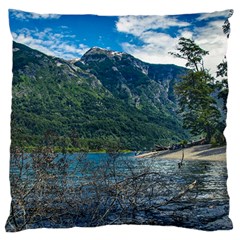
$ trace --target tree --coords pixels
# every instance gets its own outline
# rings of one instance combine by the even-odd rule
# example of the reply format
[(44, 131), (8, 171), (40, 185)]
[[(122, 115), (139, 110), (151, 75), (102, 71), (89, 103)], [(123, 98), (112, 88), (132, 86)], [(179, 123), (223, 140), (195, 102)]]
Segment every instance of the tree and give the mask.
[(221, 80), (217, 82), (217, 87), (219, 91), (218, 94), (218, 98), (223, 100), (223, 110), (226, 111), (227, 109), (226, 105), (227, 101), (228, 93), (228, 86), (227, 69), (227, 61), (224, 59), (222, 63), (220, 63), (217, 67), (217, 77), (221, 77), (222, 78)]
[(219, 124), (220, 114), (219, 110), (217, 109), (216, 102), (213, 96), (214, 90), (215, 90), (214, 79), (210, 74), (208, 70), (204, 66), (204, 62), (203, 57), (209, 54), (209, 53), (197, 45), (193, 40), (185, 38), (180, 38), (179, 43), (177, 49), (178, 53), (169, 53), (176, 57), (184, 59), (187, 61), (186, 66), (190, 69), (184, 77), (183, 75), (182, 81), (177, 84), (175, 88), (178, 97), (178, 101), (180, 106), (180, 110), (183, 118), (184, 127), (189, 128), (192, 134), (201, 134), (205, 135), (206, 141), (210, 141), (217, 129)]
[(170, 52), (170, 54), (176, 57), (184, 59), (187, 61), (186, 66), (187, 67), (198, 72), (199, 71), (203, 71), (204, 69), (204, 65), (203, 58), (204, 56), (209, 54), (209, 52), (204, 50), (197, 45), (193, 40), (182, 37), (179, 40), (179, 41), (177, 49), (178, 53), (174, 53)]
[(233, 14), (233, 9), (231, 9), (230, 11), (229, 9), (229, 14), (227, 19), (225, 21), (222, 28), (223, 28), (224, 35), (225, 33), (227, 36), (227, 38), (229, 38), (230, 32), (230, 24), (229, 19)]
[[(226, 111), (226, 105), (228, 93), (228, 86), (227, 69), (227, 65), (226, 56), (225, 56), (223, 61), (217, 67), (217, 77), (221, 77), (222, 78), (221, 80), (217, 82), (217, 87), (219, 91), (218, 96), (219, 99), (220, 97), (223, 101), (223, 110)], [(224, 35), (225, 34), (229, 39), (230, 33), (230, 24), (229, 19), (233, 14), (233, 10), (230, 10), (229, 13), (228, 17), (225, 21), (222, 27)]]

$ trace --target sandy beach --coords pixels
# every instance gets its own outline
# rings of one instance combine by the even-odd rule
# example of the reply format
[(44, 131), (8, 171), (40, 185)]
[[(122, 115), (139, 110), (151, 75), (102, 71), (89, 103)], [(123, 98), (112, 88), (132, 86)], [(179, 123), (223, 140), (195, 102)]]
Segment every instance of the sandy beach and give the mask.
[[(205, 145), (195, 146), (189, 148), (185, 148), (184, 151), (184, 160), (200, 160), (219, 161), (225, 161), (226, 159), (226, 146), (212, 148), (210, 144)], [(161, 159), (181, 159), (182, 157), (182, 150), (164, 150), (166, 151), (153, 152), (145, 153), (137, 156), (137, 158), (141, 158), (154, 157)]]

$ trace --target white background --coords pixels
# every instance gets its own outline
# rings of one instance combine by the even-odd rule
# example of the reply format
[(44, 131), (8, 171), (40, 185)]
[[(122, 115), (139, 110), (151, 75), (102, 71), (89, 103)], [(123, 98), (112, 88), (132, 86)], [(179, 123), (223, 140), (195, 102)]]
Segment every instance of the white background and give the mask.
[[(240, 65), (238, 60), (240, 57), (239, 36), (240, 38), (240, 9), (238, 0), (137, 0), (139, 1), (131, 0), (0, 0), (0, 111), (1, 115), (0, 126), (0, 184), (1, 188), (0, 203), (0, 240), (25, 239), (60, 239), (108, 240), (150, 239), (177, 240), (193, 240), (204, 239), (209, 240), (233, 240), (240, 239), (240, 144), (240, 80), (238, 77), (240, 70)], [(9, 165), (10, 127), (11, 101), (11, 89), (12, 39), (10, 33), (8, 21), (8, 8), (30, 11), (34, 11), (38, 13), (63, 13), (112, 15), (143, 14), (178, 14), (185, 13), (218, 11), (233, 8), (235, 13), (231, 19), (231, 34), (228, 47), (229, 79), (229, 84), (230, 92), (228, 100), (228, 111), (227, 128), (225, 132), (228, 144), (227, 148), (228, 180), (228, 189), (230, 197), (230, 217), (234, 224), (234, 229), (229, 231), (203, 232), (203, 231), (172, 227), (150, 226), (109, 226), (94, 228), (52, 229), (27, 230), (19, 233), (5, 233), (4, 226), (8, 216), (10, 207)]]

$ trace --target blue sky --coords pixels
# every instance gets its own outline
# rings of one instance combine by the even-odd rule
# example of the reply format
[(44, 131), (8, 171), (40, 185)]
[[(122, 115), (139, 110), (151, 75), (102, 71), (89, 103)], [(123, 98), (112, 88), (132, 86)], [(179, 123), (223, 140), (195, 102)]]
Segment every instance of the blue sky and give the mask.
[(10, 10), (9, 15), (11, 32), (14, 40), (41, 51), (47, 54), (67, 59), (79, 58), (90, 48), (96, 46), (109, 49), (116, 51), (124, 51), (144, 61), (152, 63), (172, 63), (183, 66), (185, 64), (184, 60), (177, 59), (167, 53), (175, 50), (180, 37), (186, 37), (195, 40), (201, 47), (210, 52), (205, 61), (207, 67), (215, 71), (216, 65), (220, 63), (226, 53), (226, 37), (223, 33), (222, 26), (228, 15), (228, 11), (224, 11), (211, 13), (169, 16), (107, 16), (85, 15), (71, 15), (41, 14), (31, 13), (14, 10)]

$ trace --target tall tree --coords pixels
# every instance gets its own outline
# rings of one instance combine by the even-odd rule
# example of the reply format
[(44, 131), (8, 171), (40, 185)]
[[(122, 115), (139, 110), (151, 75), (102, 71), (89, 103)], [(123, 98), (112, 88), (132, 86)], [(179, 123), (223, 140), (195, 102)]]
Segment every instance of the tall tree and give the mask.
[[(220, 97), (223, 101), (223, 110), (225, 111), (227, 110), (226, 105), (228, 94), (228, 86), (227, 69), (227, 65), (226, 56), (225, 56), (222, 62), (217, 67), (217, 77), (221, 77), (221, 80), (217, 82), (217, 87), (219, 91), (218, 96), (219, 99)], [(223, 31), (227, 38), (229, 38), (230, 34), (230, 25), (229, 18), (233, 15), (233, 11), (232, 8), (229, 12), (228, 18), (226, 19), (222, 27)]]
[(218, 98), (221, 98), (223, 101), (223, 110), (226, 111), (227, 109), (226, 105), (227, 101), (228, 93), (228, 86), (227, 69), (227, 62), (225, 57), (223, 61), (223, 62), (218, 65), (217, 68), (217, 77), (221, 77), (221, 80), (217, 82), (217, 87), (219, 92), (218, 93)]
[(183, 77), (182, 81), (177, 84), (175, 88), (177, 94), (181, 112), (183, 119), (184, 127), (190, 129), (191, 133), (195, 135), (197, 134), (201, 134), (205, 135), (206, 140), (209, 142), (216, 131), (219, 125), (220, 113), (217, 108), (215, 99), (212, 96), (214, 89), (214, 78), (210, 74), (208, 70), (204, 66), (204, 62), (203, 57), (207, 55), (208, 51), (204, 50), (193, 41), (193, 40), (185, 38), (180, 38), (179, 43), (177, 49), (177, 53), (169, 53), (176, 57), (184, 59), (187, 61), (186, 65), (189, 69), (188, 73)]
[(194, 71), (201, 71), (205, 70), (204, 68), (204, 64), (203, 57), (209, 54), (209, 52), (201, 48), (192, 40), (187, 38), (181, 37), (179, 40), (178, 46), (177, 49), (178, 52), (176, 53), (170, 52), (170, 54), (176, 57), (184, 59), (187, 61), (186, 66), (187, 67)]

